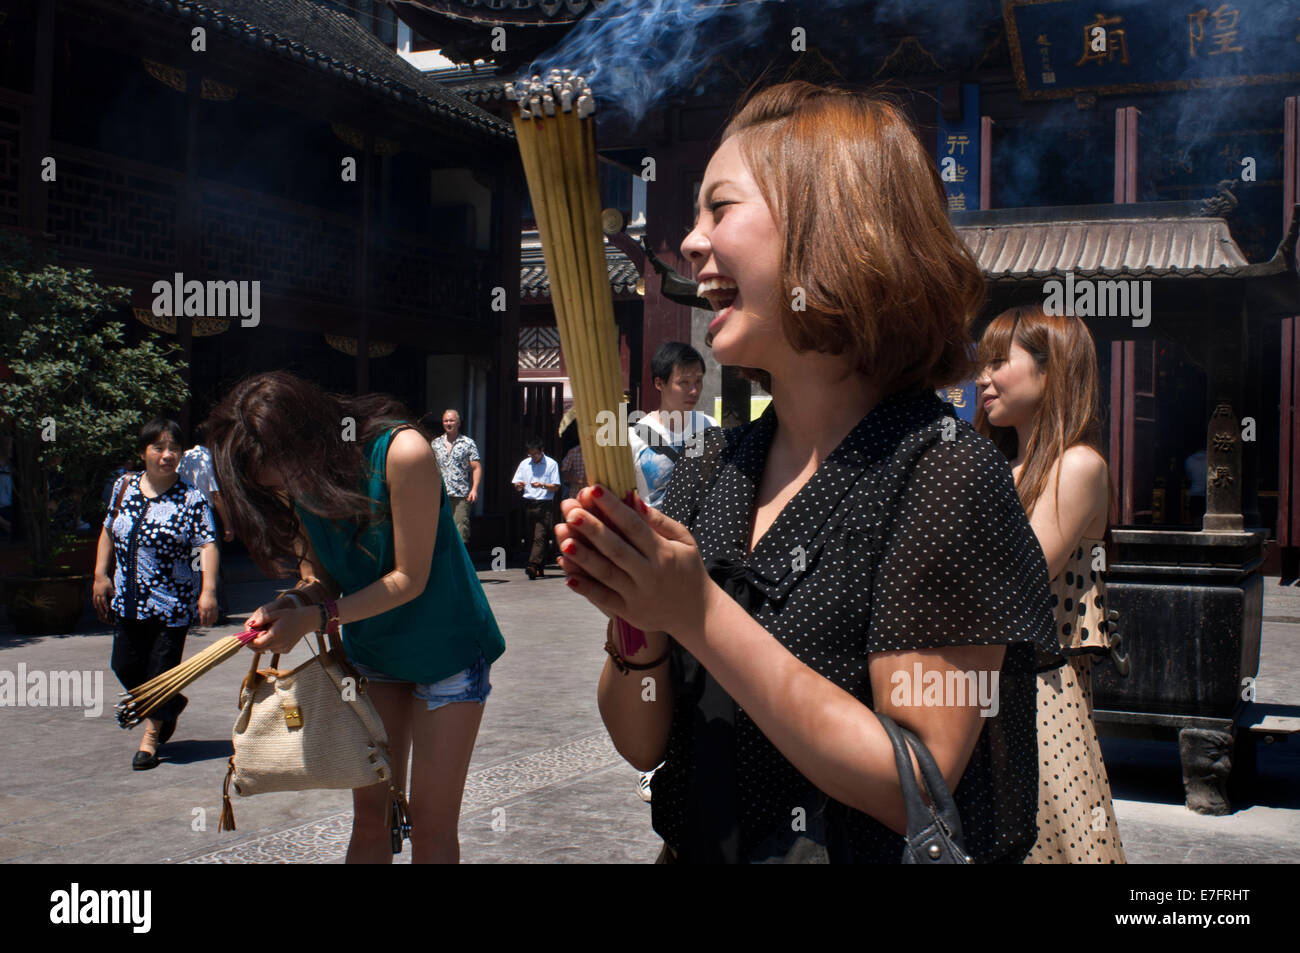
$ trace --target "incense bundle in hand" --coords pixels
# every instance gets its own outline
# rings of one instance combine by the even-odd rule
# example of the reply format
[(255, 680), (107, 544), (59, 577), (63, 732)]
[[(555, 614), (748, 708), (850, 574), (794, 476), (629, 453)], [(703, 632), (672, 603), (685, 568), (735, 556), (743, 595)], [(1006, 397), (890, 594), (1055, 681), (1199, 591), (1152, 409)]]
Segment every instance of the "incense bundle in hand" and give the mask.
[[(602, 410), (617, 414), (623, 391), (618, 346), (604, 247), (593, 127), (595, 102), (586, 80), (567, 71), (553, 70), (544, 82), (536, 75), (528, 82), (506, 85), (506, 96), (519, 104), (514, 125), (544, 252), (558, 328), (574, 398), (580, 442), (589, 482), (605, 485), (621, 498), (627, 498), (636, 487), (631, 450), (624, 433), (611, 446), (597, 440), (597, 419)], [(632, 654), (645, 644), (643, 633), (617, 619), (624, 654)]]
[(175, 696), (185, 687), (222, 662), (232, 657), (260, 633), (247, 628), (239, 634), (225, 637), (176, 666), (122, 695), (123, 699), (115, 708), (119, 725), (123, 728), (133, 728)]
[(551, 287), (551, 295), (574, 398), (579, 434), (589, 481), (605, 485), (622, 498), (635, 489), (632, 455), (624, 439), (611, 446), (596, 442), (597, 418), (602, 410), (616, 414), (623, 393), (618, 344), (604, 248), (593, 129), (594, 99), (583, 77), (553, 70), (544, 84), (536, 75), (530, 84), (507, 85), (507, 95), (520, 103), (514, 124), (540, 234)]

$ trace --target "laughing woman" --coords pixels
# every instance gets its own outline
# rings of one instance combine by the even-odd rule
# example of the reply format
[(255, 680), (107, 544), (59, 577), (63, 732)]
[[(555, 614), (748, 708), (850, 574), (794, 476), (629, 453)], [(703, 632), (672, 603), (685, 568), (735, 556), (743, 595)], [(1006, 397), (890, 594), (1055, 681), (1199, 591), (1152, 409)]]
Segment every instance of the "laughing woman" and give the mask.
[(1026, 863), (1126, 863), (1092, 712), (1091, 664), (1094, 655), (1110, 653), (1104, 582), (1093, 565), (1106, 530), (1110, 498), (1109, 470), (1101, 453), (1098, 373), (1095, 344), (1084, 322), (1075, 316), (1047, 316), (1041, 306), (1013, 308), (993, 320), (980, 340), (975, 429), (993, 439), (1010, 460), (1019, 495), (1047, 559), (1059, 647), (1039, 657), (1037, 678), (1040, 784), (1039, 837)]
[[(250, 644), (254, 650), (285, 653), (321, 624), (321, 605), (340, 622), (347, 658), (367, 677), (369, 694), (387, 730), (396, 784), (405, 789), (409, 754), (412, 861), (456, 863), (459, 859), (458, 820), (466, 775), (490, 685), (489, 666), (505, 651), (503, 640), (451, 514), (429, 439), (402, 421), (410, 418), (399, 404), (380, 395), (351, 398), (326, 394), (313, 384), (278, 371), (249, 378), (239, 384), (208, 418), (209, 440), (234, 529), (265, 573), (274, 574), (278, 559), (296, 564), (302, 581), (295, 591), (256, 610), (248, 624), (265, 631)], [(353, 790), (354, 820), (348, 862), (391, 862), (389, 800), (383, 783)], [(357, 439), (344, 439), (350, 421)]]
[[(695, 226), (681, 246), (717, 313), (710, 326), (711, 346), (719, 362), (749, 368), (773, 397), (762, 419), (731, 429), (706, 431), (704, 453), (676, 464), (661, 514), (593, 486), (563, 504), (566, 522), (556, 530), (569, 585), (603, 611), (647, 631), (648, 644), (624, 660), (613, 645), (597, 688), (601, 714), (618, 751), (641, 771), (665, 762), (654, 780), (653, 825), (665, 842), (662, 860), (684, 862), (840, 861), (898, 863), (907, 819), (892, 747), (877, 712), (914, 731), (935, 757), (960, 811), (967, 852), (980, 862), (1019, 862), (1035, 841), (1034, 652), (1052, 640), (1046, 568), (1003, 457), (933, 395), (933, 388), (969, 377), (968, 328), (983, 296), (983, 276), (950, 225), (935, 164), (898, 108), (877, 97), (792, 82), (761, 92), (731, 121), (705, 172)], [(924, 683), (958, 684), (959, 674), (999, 689), (987, 703), (939, 697), (908, 683), (920, 672)]]

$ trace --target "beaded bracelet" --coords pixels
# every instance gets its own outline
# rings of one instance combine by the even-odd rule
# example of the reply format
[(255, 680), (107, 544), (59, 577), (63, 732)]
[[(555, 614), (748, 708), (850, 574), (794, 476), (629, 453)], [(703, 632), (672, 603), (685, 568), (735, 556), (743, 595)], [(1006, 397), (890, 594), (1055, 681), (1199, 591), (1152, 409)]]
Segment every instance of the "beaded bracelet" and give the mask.
[(652, 662), (643, 664), (630, 662), (625, 659), (614, 645), (612, 639), (607, 639), (604, 647), (621, 674), (626, 675), (631, 670), (642, 671), (656, 668), (668, 659), (671, 653), (671, 644), (659, 658)]

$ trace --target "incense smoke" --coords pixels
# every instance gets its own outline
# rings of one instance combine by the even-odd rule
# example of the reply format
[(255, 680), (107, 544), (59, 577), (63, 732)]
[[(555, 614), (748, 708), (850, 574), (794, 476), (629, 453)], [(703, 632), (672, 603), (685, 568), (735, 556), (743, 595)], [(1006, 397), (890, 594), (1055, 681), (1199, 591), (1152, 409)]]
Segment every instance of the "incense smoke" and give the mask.
[[(601, 101), (615, 106), (635, 124), (662, 99), (682, 90), (717, 57), (748, 54), (757, 42), (788, 44), (789, 37), (765, 34), (775, 15), (785, 12), (785, 18), (806, 28), (808, 48), (856, 45), (863, 51), (880, 30), (916, 32), (929, 48), (944, 56), (977, 54), (985, 40), (989, 25), (1000, 19), (997, 4), (989, 0), (953, 4), (950, 0), (883, 0), (871, 6), (854, 0), (821, 0), (814, 4), (787, 4), (782, 0), (609, 0), (583, 18), (558, 46), (526, 71), (543, 75), (553, 68), (567, 68), (584, 75)], [(758, 50), (757, 61), (779, 60), (791, 50), (775, 45), (767, 56)]]

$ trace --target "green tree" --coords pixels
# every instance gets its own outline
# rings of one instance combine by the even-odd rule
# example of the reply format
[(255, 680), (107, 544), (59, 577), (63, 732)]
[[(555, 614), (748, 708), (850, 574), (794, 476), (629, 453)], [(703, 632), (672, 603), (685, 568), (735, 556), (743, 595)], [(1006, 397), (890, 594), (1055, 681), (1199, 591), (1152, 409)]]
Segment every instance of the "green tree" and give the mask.
[[(47, 575), (57, 554), (57, 533), (51, 514), (56, 504), (70, 502), (51, 498), (51, 477), (57, 473), (72, 497), (98, 503), (101, 483), (111, 466), (135, 455), (134, 441), (142, 424), (166, 408), (180, 408), (188, 394), (176, 348), (161, 346), (154, 335), (132, 347), (124, 345), (124, 324), (110, 313), (129, 301), (129, 289), (98, 285), (89, 269), (66, 269), (53, 264), (37, 265), (25, 240), (0, 233), (0, 361), (10, 372), (0, 383), (0, 421), (12, 428), (15, 493), (30, 549), (33, 575)], [(73, 521), (80, 518), (84, 506), (76, 504)]]

